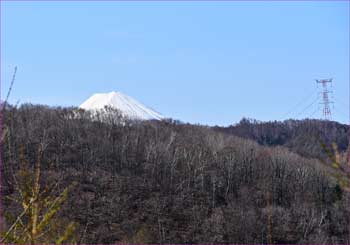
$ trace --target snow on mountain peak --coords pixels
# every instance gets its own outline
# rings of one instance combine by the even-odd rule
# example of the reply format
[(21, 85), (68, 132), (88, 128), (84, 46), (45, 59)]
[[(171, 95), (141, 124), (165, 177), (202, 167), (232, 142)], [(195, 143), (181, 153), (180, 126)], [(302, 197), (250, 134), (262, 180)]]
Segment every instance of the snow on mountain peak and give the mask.
[(113, 92), (107, 93), (98, 93), (93, 95), (83, 103), (79, 107), (86, 110), (99, 110), (104, 109), (105, 106), (109, 106), (116, 109), (120, 110), (123, 115), (131, 119), (144, 120), (150, 120), (154, 119), (156, 120), (160, 120), (164, 118), (161, 114), (144, 105), (131, 97), (120, 92)]

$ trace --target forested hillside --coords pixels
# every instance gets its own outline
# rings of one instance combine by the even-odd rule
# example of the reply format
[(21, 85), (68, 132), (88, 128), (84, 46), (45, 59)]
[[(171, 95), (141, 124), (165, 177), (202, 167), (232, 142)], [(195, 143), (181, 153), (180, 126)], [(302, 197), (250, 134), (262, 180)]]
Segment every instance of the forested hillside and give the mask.
[(335, 122), (312, 119), (300, 120), (288, 120), (281, 122), (277, 121), (265, 122), (261, 122), (251, 119), (242, 119), (238, 124), (227, 127), (215, 127), (215, 130), (226, 133), (253, 140), (262, 145), (271, 146), (284, 146), (288, 148), (292, 151), (301, 154), (302, 156), (323, 159), (327, 157), (321, 144), (330, 145), (335, 142), (339, 151), (342, 152), (346, 151), (348, 146), (349, 132), (349, 126)]
[[(39, 144), (46, 146), (43, 153), (42, 166), (43, 183), (53, 181), (57, 183), (54, 193), (58, 193), (73, 182), (77, 182), (60, 211), (61, 223), (73, 222), (77, 223), (76, 238), (78, 243), (263, 243), (349, 243), (350, 210), (347, 201), (349, 195), (335, 175), (338, 170), (326, 165), (317, 159), (323, 157), (322, 150), (316, 140), (309, 136), (310, 131), (320, 132), (324, 122), (289, 122), (259, 124), (243, 121), (238, 125), (224, 129), (183, 124), (172, 121), (149, 121), (137, 122), (125, 121), (115, 112), (102, 120), (91, 120), (91, 113), (71, 108), (52, 108), (44, 106), (23, 105), (19, 108), (8, 106), (4, 112), (3, 138), (3, 204), (7, 218), (20, 215), (20, 207), (14, 204), (13, 199), (21, 195), (15, 187), (21, 160), (26, 159), (33, 167), (37, 157), (37, 148)], [(325, 144), (335, 141), (341, 151), (347, 148), (346, 126), (332, 124)], [(5, 229), (12, 225), (11, 219), (6, 218)]]

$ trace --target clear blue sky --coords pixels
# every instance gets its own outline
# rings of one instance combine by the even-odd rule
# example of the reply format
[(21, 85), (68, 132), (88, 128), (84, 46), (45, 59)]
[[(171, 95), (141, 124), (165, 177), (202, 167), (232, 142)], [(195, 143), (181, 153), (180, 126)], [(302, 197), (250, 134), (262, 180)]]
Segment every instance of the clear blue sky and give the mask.
[(17, 80), (10, 98), (10, 103), (25, 102), (67, 106), (80, 104), (91, 95), (98, 92), (120, 91), (131, 96), (167, 116), (187, 122), (214, 125), (226, 125), (238, 122), (243, 116), (260, 120), (278, 120), (289, 118), (320, 117), (321, 113), (317, 111), (317, 103), (311, 104), (317, 96), (315, 79), (333, 77), (334, 81), (335, 120), (346, 122), (348, 117), (349, 97), (349, 2), (97, 2), (2, 2), (1, 31), (1, 66), (2, 98), (6, 93), (14, 67), (18, 66)]

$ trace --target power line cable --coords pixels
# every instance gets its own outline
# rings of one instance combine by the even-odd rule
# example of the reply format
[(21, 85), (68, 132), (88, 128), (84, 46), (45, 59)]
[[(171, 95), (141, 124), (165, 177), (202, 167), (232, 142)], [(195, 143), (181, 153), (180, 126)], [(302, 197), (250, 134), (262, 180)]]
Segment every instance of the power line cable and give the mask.
[(318, 111), (319, 113), (319, 107), (317, 107), (317, 109), (313, 112), (310, 114), (309, 114), (308, 118), (312, 118), (312, 116), (314, 116)]
[(315, 93), (316, 92), (318, 91), (318, 88), (315, 89), (310, 93), (306, 96), (300, 101), (295, 105), (286, 113), (283, 115), (281, 119), (283, 120), (284, 118), (296, 110), (297, 106), (298, 107), (305, 102), (309, 100), (309, 98), (313, 98), (312, 97)]
[(306, 111), (319, 100), (318, 99), (317, 97), (312, 103), (307, 106), (299, 113), (294, 117), (296, 117), (300, 116), (302, 114)]

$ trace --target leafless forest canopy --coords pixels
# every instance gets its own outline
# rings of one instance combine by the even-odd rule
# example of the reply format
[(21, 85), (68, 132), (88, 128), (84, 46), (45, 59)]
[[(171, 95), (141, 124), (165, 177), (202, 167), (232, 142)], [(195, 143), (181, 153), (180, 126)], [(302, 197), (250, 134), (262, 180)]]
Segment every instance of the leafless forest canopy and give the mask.
[[(112, 109), (108, 115), (96, 115), (73, 108), (56, 108), (28, 104), (18, 107), (6, 106), (3, 116), (3, 201), (6, 229), (21, 212), (21, 207), (12, 201), (20, 195), (16, 188), (21, 161), (27, 161), (32, 169), (37, 158), (38, 145), (45, 145), (41, 162), (42, 186), (52, 183), (58, 183), (52, 193), (59, 193), (66, 187), (76, 182), (59, 212), (59, 220), (62, 224), (71, 221), (78, 225), (74, 235), (77, 243), (282, 243), (349, 243), (350, 208), (347, 202), (349, 195), (347, 187), (349, 178), (346, 160), (346, 151), (348, 147), (347, 126), (334, 122), (311, 120), (261, 123), (253, 120), (244, 119), (236, 125), (228, 127), (211, 127), (187, 124), (172, 120), (158, 121), (128, 121)], [(338, 165), (334, 166), (333, 155)]]

